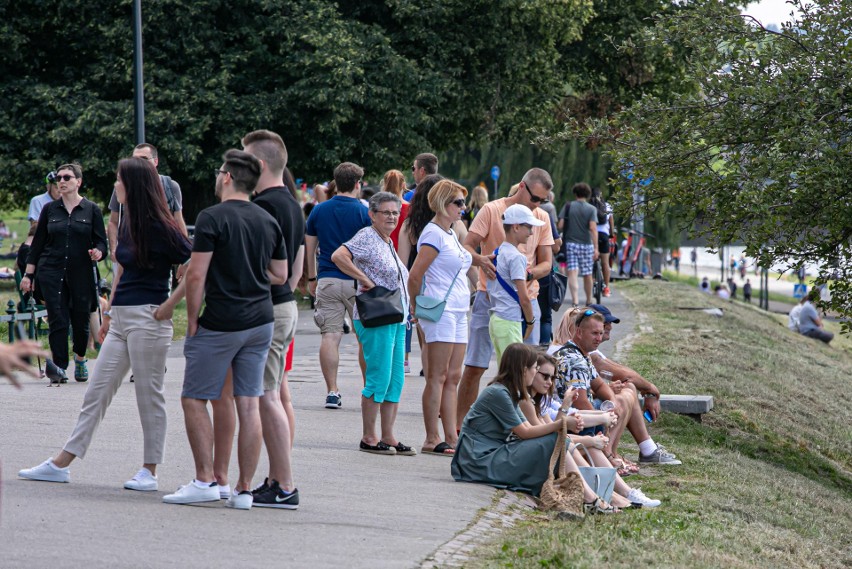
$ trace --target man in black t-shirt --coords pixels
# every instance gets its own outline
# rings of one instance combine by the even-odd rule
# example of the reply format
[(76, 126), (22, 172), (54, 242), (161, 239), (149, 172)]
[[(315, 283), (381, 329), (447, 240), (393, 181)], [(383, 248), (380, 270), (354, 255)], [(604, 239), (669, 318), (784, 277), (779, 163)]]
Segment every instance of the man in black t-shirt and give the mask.
[[(286, 255), (281, 230), (273, 217), (248, 199), (261, 173), (261, 163), (254, 155), (238, 150), (228, 150), (224, 156), (224, 163), (216, 172), (216, 194), (221, 203), (204, 210), (198, 215), (191, 262), (186, 275), (187, 333), (184, 348), (186, 363), (182, 399), (186, 428), (196, 467), (196, 479), (163, 499), (165, 503), (186, 504), (220, 500), (220, 494), (213, 470), (213, 427), (206, 406), (208, 400), (219, 400), (229, 366), (233, 374), (233, 391), (240, 423), (239, 452), (239, 479), (226, 505), (237, 509), (250, 509), (253, 501), (251, 489), (261, 447), (261, 426), (257, 399), (263, 394), (263, 368), (272, 338), (274, 318), (270, 292), (271, 284), (283, 284), (287, 279)], [(203, 300), (206, 306), (199, 317)], [(295, 490), (290, 496), (297, 498)]]
[(260, 413), (263, 425), (263, 436), (269, 457), (269, 474), (265, 483), (254, 491), (254, 506), (291, 509), (294, 505), (288, 495), (294, 488), (290, 457), (295, 418), (284, 366), (288, 347), (295, 335), (298, 318), (298, 310), (293, 291), (301, 276), (304, 258), (305, 219), (300, 206), (287, 187), (281, 184), (287, 161), (287, 151), (282, 138), (276, 133), (266, 130), (257, 130), (244, 135), (242, 142), (245, 151), (251, 153), (261, 161), (262, 171), (254, 192), (253, 202), (275, 218), (284, 235), (289, 279), (283, 286), (272, 286), (272, 299), (274, 314), (274, 327), (272, 341), (265, 364), (263, 394), (260, 400)]

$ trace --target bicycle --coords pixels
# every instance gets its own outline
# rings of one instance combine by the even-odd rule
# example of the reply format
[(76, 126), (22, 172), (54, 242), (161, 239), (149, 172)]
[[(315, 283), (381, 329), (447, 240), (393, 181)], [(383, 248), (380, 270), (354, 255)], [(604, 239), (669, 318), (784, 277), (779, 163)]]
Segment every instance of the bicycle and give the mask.
[(593, 280), (593, 288), (592, 292), (596, 303), (600, 305), (602, 295), (605, 285), (600, 259), (596, 259), (594, 262), (593, 273), (592, 272)]

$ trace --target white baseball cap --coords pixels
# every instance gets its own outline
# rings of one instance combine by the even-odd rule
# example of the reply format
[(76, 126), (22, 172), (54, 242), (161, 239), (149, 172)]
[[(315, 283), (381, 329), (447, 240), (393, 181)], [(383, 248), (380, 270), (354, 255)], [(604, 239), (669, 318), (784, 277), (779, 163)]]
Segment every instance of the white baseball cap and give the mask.
[(545, 222), (540, 220), (534, 216), (533, 212), (526, 206), (521, 204), (516, 204), (507, 208), (503, 215), (503, 223), (507, 225), (522, 224), (527, 224), (533, 226), (541, 226), (545, 224)]

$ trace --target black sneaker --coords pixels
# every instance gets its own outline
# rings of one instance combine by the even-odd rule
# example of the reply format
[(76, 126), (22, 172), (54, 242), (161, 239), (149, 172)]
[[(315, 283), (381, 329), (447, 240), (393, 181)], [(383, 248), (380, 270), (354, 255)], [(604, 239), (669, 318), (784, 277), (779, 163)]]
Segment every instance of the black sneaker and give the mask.
[(254, 496), (266, 492), (269, 488), (269, 478), (265, 478), (263, 483), (255, 488), (251, 491)]
[(299, 506), (299, 498), (298, 489), (294, 489), (291, 493), (285, 493), (280, 487), (278, 481), (272, 480), (268, 487), (264, 491), (254, 494), (254, 499), (253, 506), (258, 507), (276, 508), (281, 509), (296, 510)]

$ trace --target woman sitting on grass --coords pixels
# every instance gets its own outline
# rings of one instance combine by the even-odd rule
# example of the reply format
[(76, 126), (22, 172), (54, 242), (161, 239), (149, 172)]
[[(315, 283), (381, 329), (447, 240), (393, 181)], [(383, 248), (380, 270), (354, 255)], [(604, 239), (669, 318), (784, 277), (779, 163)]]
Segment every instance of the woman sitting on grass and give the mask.
[[(497, 377), (483, 390), (464, 419), (452, 463), (452, 476), (458, 481), (482, 483), (537, 495), (548, 476), (550, 458), (563, 421), (567, 421), (569, 430), (577, 430), (582, 427), (582, 421), (575, 417), (562, 417), (556, 421), (534, 426), (527, 422), (518, 407), (519, 402), (529, 400), (528, 389), (537, 374), (537, 351), (521, 342), (508, 345), (502, 356)], [(600, 511), (615, 511), (592, 495), (585, 498), (600, 506)], [(569, 466), (576, 471), (576, 466), (569, 460)]]
[[(553, 380), (557, 364), (556, 359), (546, 354), (539, 354), (537, 362), (538, 370), (529, 389), (530, 397), (519, 402), (519, 407), (531, 427), (553, 423), (549, 414), (550, 406), (549, 402), (554, 399), (554, 384)], [(608, 442), (608, 438), (602, 434), (595, 436), (583, 436), (568, 434), (571, 442), (569, 458), (574, 458), (567, 462), (569, 470), (577, 470), (575, 465), (611, 467), (603, 450)], [(643, 507), (655, 508), (662, 502), (645, 497), (640, 488), (632, 488), (624, 482), (620, 476), (616, 475), (612, 504), (618, 508)], [(595, 496), (593, 491), (584, 481), (584, 498), (587, 512), (599, 512), (610, 513), (598, 503), (599, 498)], [(565, 413), (577, 394), (573, 388), (566, 392), (565, 403), (562, 407)], [(575, 452), (576, 444), (582, 444), (587, 450), (594, 464), (588, 464), (585, 453)]]

